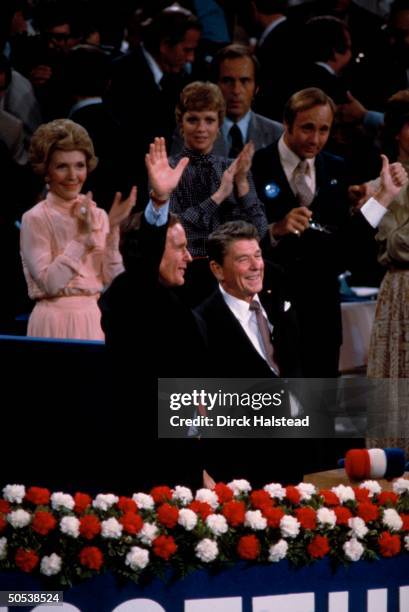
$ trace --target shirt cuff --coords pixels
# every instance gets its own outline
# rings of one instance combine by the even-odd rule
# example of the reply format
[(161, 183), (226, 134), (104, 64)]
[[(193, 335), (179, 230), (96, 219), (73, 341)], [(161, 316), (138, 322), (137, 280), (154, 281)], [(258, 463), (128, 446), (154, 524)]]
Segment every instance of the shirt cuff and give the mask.
[(145, 209), (144, 213), (146, 221), (151, 225), (156, 226), (162, 226), (166, 224), (168, 219), (169, 209), (169, 202), (168, 202), (159, 208), (155, 207), (151, 199), (150, 199)]
[(382, 219), (388, 210), (378, 202), (375, 198), (371, 197), (361, 208), (360, 210), (370, 225), (374, 228), (378, 227)]

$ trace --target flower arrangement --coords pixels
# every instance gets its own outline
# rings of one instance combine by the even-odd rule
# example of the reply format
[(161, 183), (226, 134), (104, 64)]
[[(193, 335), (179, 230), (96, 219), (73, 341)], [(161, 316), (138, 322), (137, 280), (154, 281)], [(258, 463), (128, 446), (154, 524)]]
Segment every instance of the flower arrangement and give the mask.
[(287, 558), (293, 565), (304, 565), (327, 556), (339, 564), (393, 556), (409, 551), (409, 480), (400, 478), (395, 481), (391, 492), (382, 491), (377, 481), (368, 480), (356, 487), (340, 485), (329, 490), (319, 490), (307, 483), (286, 487), (273, 483), (254, 491), (246, 480), (234, 480), (228, 484), (218, 483), (213, 490), (199, 489), (194, 496), (190, 489), (178, 485), (174, 489), (164, 486), (154, 487), (149, 494), (137, 493), (130, 497), (121, 497), (111, 494), (99, 494), (93, 499), (86, 493), (77, 493), (73, 496), (33, 486), (27, 489), (22, 485), (6, 485), (0, 500), (0, 570), (19, 570), (29, 573), (38, 572), (63, 587), (107, 570), (136, 581), (143, 575), (162, 575), (171, 568), (180, 576), (191, 570), (206, 567), (221, 569), (223, 564), (244, 560), (256, 563), (275, 563)]

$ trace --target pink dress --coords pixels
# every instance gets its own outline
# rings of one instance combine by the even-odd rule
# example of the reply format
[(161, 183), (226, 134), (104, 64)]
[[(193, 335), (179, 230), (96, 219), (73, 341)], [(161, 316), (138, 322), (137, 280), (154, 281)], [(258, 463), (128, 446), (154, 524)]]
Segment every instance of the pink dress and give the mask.
[(100, 313), (97, 303), (101, 291), (123, 270), (122, 259), (118, 249), (119, 239), (119, 227), (110, 232), (108, 216), (104, 210), (92, 205), (93, 249), (87, 249), (79, 240), (78, 219), (71, 214), (75, 201), (65, 201), (49, 191), (46, 198), (24, 214), (22, 219), (20, 243), (22, 262), (30, 298), (37, 301), (30, 317), (28, 327), (28, 335), (37, 337), (68, 338), (90, 340), (103, 340), (104, 336), (100, 323)]

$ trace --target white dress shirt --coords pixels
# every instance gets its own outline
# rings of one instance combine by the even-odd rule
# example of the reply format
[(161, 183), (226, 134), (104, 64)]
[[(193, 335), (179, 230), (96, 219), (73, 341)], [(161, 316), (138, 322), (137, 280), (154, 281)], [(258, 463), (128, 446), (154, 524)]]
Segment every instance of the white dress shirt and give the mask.
[[(264, 350), (262, 340), (257, 321), (255, 312), (250, 310), (250, 304), (243, 300), (237, 298), (226, 292), (219, 283), (219, 288), (226, 304), (232, 313), (239, 322), (250, 341), (261, 357), (268, 363)], [(266, 313), (259, 299), (257, 294), (252, 298), (260, 304), (261, 312), (266, 319), (271, 333), (273, 328), (269, 321)]]

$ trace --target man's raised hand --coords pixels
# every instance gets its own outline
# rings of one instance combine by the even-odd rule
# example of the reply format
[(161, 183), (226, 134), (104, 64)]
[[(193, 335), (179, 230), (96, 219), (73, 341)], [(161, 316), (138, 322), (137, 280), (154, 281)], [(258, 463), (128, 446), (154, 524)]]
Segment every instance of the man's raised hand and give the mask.
[(145, 161), (150, 185), (155, 195), (156, 200), (165, 202), (169, 199), (171, 194), (178, 184), (182, 174), (189, 162), (187, 156), (181, 159), (174, 169), (169, 164), (164, 137), (157, 137), (149, 148), (149, 153), (146, 154)]

